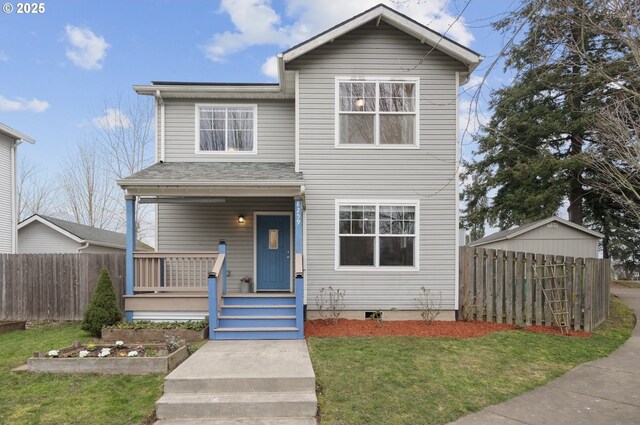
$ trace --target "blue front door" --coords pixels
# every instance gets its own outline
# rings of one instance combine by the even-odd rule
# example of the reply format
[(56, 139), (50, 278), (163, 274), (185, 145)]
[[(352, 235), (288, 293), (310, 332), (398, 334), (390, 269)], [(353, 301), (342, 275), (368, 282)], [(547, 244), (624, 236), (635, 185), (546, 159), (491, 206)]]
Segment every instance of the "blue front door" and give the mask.
[(290, 216), (268, 215), (258, 215), (256, 229), (256, 251), (257, 258), (256, 287), (258, 291), (289, 291), (291, 279), (290, 224)]

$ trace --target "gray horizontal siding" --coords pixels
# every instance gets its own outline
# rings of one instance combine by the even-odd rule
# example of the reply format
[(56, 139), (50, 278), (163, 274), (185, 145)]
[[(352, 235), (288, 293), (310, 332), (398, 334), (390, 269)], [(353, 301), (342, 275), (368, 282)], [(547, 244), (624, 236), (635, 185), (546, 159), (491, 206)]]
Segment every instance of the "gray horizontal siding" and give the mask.
[[(245, 275), (254, 276), (254, 212), (293, 212), (293, 198), (227, 198), (225, 203), (181, 205), (160, 204), (158, 210), (158, 251), (165, 251), (217, 251), (219, 240), (226, 240), (228, 247), (228, 269), (231, 273), (228, 279), (228, 291), (239, 291), (240, 285), (239, 279)], [(237, 219), (239, 215), (244, 215), (246, 220), (245, 224), (238, 224)]]
[(39, 222), (35, 221), (30, 224), (20, 229), (18, 233), (18, 253), (76, 253), (83, 245)]
[(552, 227), (544, 226), (514, 237), (511, 239), (487, 243), (479, 246), (484, 248), (545, 254), (569, 256), (583, 258), (597, 258), (598, 254), (599, 239), (583, 232), (562, 224), (554, 223), (558, 227)]
[[(264, 101), (252, 102), (237, 100), (228, 101), (217, 99), (215, 100), (165, 100), (165, 161), (206, 162), (210, 161), (227, 162), (247, 161), (256, 162), (294, 162), (294, 101)], [(218, 104), (257, 104), (257, 154), (195, 154), (195, 104)]]
[[(457, 192), (455, 185), (456, 161), (456, 111), (457, 89), (454, 72), (466, 70), (462, 64), (437, 51), (424, 56), (431, 48), (383, 22), (378, 27), (370, 23), (293, 61), (286, 67), (299, 71), (300, 143), (300, 168), (305, 177), (307, 217), (307, 258), (308, 309), (316, 309), (315, 300), (320, 288), (331, 285), (346, 290), (346, 309), (363, 310), (396, 308), (402, 310), (416, 309), (415, 299), (423, 285), (440, 296), (443, 309), (454, 309), (457, 224), (456, 218)], [(335, 76), (420, 77), (420, 149), (335, 149), (335, 80)], [(335, 199), (420, 200), (420, 226), (419, 271), (335, 271)]]
[(14, 227), (12, 210), (13, 206), (12, 197), (12, 188), (14, 183), (14, 177), (11, 172), (11, 151), (14, 141), (4, 135), (0, 135), (0, 253), (11, 253), (12, 249), (12, 235)]

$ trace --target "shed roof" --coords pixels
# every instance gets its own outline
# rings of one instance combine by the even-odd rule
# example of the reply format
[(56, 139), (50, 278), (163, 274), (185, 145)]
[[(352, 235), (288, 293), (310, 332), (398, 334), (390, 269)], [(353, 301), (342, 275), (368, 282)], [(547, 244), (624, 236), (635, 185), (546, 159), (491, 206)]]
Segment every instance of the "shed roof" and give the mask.
[(557, 222), (572, 228), (576, 230), (581, 231), (597, 238), (602, 238), (605, 236), (598, 232), (576, 224), (556, 216), (553, 216), (548, 218), (534, 222), (525, 224), (515, 228), (497, 232), (472, 242), (467, 245), (472, 246), (476, 246), (483, 245), (487, 243), (511, 239), (525, 233), (546, 225), (552, 222)]
[[(42, 223), (64, 235), (80, 243), (88, 243), (96, 245), (124, 249), (126, 248), (126, 235), (122, 233), (107, 230), (80, 224), (57, 218), (43, 215), (36, 214), (19, 223), (18, 229), (25, 227), (35, 221)], [(136, 249), (153, 249), (152, 247), (138, 240)]]

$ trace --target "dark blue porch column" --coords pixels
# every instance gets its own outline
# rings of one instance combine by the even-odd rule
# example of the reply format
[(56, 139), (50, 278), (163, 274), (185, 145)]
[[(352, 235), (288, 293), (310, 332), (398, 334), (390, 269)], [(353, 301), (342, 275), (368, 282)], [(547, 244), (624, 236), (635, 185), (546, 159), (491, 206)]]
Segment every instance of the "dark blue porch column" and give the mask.
[[(136, 215), (135, 196), (131, 196), (127, 195), (125, 198), (126, 202), (126, 272), (125, 295), (133, 295), (134, 281), (134, 253), (136, 245), (136, 225), (135, 221)], [(133, 315), (133, 311), (125, 311), (125, 319), (128, 321), (132, 321)]]
[(298, 330), (298, 339), (304, 339), (304, 325), (303, 321), (304, 297), (303, 257), (303, 214), (302, 199), (298, 197), (294, 200), (295, 209), (294, 207), (295, 222), (294, 225), (295, 247), (295, 282), (296, 316), (296, 326)]

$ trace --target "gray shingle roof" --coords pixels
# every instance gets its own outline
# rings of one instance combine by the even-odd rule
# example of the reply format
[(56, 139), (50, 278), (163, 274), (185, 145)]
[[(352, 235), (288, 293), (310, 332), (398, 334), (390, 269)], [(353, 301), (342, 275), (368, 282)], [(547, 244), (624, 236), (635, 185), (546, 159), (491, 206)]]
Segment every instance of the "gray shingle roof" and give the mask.
[(581, 226), (559, 217), (554, 216), (530, 223), (527, 223), (515, 228), (497, 232), (472, 242), (468, 246), (473, 246), (482, 245), (491, 242), (508, 239), (515, 236), (545, 225), (550, 222), (554, 221), (584, 232), (596, 237), (602, 238), (604, 235), (585, 227)]
[(230, 182), (243, 182), (247, 185), (273, 183), (271, 184), (296, 185), (303, 184), (303, 177), (301, 172), (295, 172), (294, 163), (243, 162), (173, 162), (169, 163), (157, 163), (118, 182), (122, 186), (128, 186), (138, 184), (166, 184), (179, 185), (200, 184), (223, 185)]
[[(126, 247), (126, 235), (122, 233), (101, 229), (64, 220), (48, 216), (38, 214), (39, 217), (70, 233), (87, 242), (94, 242), (98, 244), (102, 243), (117, 246), (123, 249)], [(136, 249), (152, 249), (151, 247), (138, 240)]]

